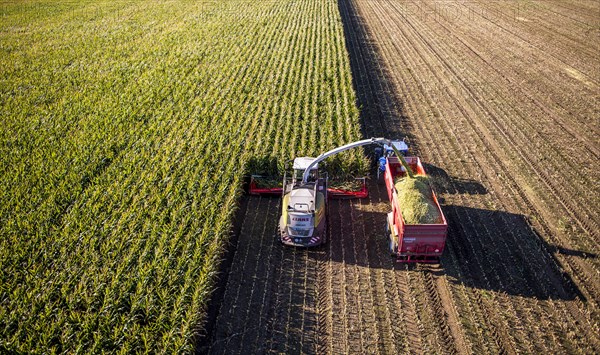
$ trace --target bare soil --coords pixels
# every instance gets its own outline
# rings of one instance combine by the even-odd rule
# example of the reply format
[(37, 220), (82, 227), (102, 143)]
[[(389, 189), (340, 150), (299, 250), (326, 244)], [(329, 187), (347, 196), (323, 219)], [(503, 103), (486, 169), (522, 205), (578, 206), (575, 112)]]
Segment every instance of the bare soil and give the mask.
[(600, 353), (600, 264), (599, 253), (600, 189), (598, 135), (600, 131), (600, 3), (593, 1), (472, 2), (339, 0), (361, 116), (364, 136), (407, 137), (413, 152), (427, 163), (449, 223), (448, 245), (440, 265), (397, 265), (388, 253), (384, 237), (385, 214), (389, 208), (383, 185), (372, 178), (368, 200), (333, 200), (330, 205), (329, 243), (317, 249), (297, 249), (280, 246), (274, 235), (280, 208), (278, 198), (250, 197), (243, 204), (241, 228), (232, 247), (231, 266), (222, 281), (222, 296), (212, 302), (218, 310), (198, 351), (227, 354), (264, 353)]

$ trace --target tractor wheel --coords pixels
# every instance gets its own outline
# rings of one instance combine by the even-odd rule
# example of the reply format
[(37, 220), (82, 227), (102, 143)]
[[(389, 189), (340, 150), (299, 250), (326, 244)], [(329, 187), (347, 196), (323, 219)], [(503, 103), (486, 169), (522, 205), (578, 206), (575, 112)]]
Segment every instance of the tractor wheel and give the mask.
[(397, 243), (390, 238), (389, 239), (389, 248), (390, 254), (392, 257), (396, 257), (397, 255)]
[(397, 256), (397, 243), (393, 237), (388, 223), (386, 223), (385, 230), (386, 230), (385, 234), (388, 242), (388, 249), (390, 253), (393, 257)]

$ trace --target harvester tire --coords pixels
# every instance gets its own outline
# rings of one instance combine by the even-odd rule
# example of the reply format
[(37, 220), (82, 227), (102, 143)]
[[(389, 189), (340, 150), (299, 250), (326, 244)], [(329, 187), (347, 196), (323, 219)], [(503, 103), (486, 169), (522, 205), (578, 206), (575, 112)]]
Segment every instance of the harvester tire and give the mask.
[(325, 245), (327, 243), (329, 234), (328, 226), (328, 222), (326, 220), (325, 224), (326, 222), (324, 229), (325, 227), (325, 232), (323, 234), (323, 238), (320, 244), (321, 245)]

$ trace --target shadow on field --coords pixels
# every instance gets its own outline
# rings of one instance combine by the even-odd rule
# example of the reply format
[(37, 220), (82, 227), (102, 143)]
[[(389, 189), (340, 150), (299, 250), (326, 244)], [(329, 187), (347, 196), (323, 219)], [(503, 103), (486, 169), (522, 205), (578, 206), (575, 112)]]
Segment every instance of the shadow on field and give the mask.
[[(443, 207), (449, 226), (447, 248), (442, 260), (442, 268), (439, 272), (447, 275), (451, 281), (469, 287), (540, 299), (555, 299), (570, 300), (577, 297), (584, 301), (585, 298), (567, 273), (563, 273), (555, 255), (560, 249), (548, 243), (536, 233), (525, 216), (508, 212), (451, 205)], [(596, 257), (574, 250), (564, 250), (564, 252), (583, 257)]]
[(438, 185), (438, 182), (442, 182), (445, 187), (443, 190), (438, 188), (435, 190), (449, 194), (456, 194), (479, 195), (487, 194), (488, 192), (486, 188), (479, 181), (450, 176), (445, 170), (432, 164), (423, 162), (423, 166), (428, 175), (433, 179), (435, 185)]
[(214, 339), (216, 331), (216, 322), (221, 308), (227, 285), (230, 270), (234, 261), (235, 252), (240, 236), (243, 221), (248, 209), (248, 205), (251, 197), (247, 196), (242, 196), (240, 203), (240, 207), (236, 213), (230, 239), (226, 246), (219, 266), (217, 275), (215, 278), (215, 282), (207, 303), (206, 316), (204, 324), (196, 342), (196, 354), (202, 354), (207, 353)]
[(379, 62), (377, 50), (367, 38), (368, 31), (363, 20), (353, 7), (351, 1), (338, 0), (338, 7), (341, 15), (346, 45), (349, 52), (353, 86), (357, 96), (356, 103), (360, 110), (360, 118), (361, 130), (363, 137), (383, 137), (395, 139), (405, 138), (412, 152), (419, 152), (418, 142), (415, 140), (403, 110), (403, 102), (394, 90), (393, 84), (386, 79), (392, 76), (385, 67)]
[[(585, 299), (568, 274), (562, 273), (555, 255), (561, 253), (594, 259), (596, 255), (573, 250), (566, 250), (546, 243), (531, 227), (526, 217), (519, 214), (453, 205), (442, 206), (449, 226), (446, 248), (439, 266), (433, 273), (447, 276), (449, 281), (472, 288), (540, 299), (557, 299), (570, 300), (576, 298)], [(368, 204), (359, 204), (347, 200), (333, 201), (330, 205), (330, 233), (329, 244), (320, 248), (328, 251), (328, 261), (371, 268), (392, 269), (402, 272), (407, 268), (411, 270), (422, 270), (418, 265), (397, 263), (389, 253), (385, 231), (385, 211), (371, 211)], [(431, 268), (423, 268), (424, 272), (430, 272)], [(382, 197), (383, 201), (387, 201), (387, 197)]]

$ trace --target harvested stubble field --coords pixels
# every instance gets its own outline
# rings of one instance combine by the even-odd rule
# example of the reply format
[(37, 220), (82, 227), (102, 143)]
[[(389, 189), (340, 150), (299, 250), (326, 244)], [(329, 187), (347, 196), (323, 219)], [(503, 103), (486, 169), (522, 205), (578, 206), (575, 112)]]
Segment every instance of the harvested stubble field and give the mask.
[(409, 137), (412, 148), (427, 163), (449, 223), (448, 245), (440, 266), (401, 266), (393, 264), (384, 245), (383, 230), (388, 203), (383, 186), (373, 181), (369, 200), (333, 202), (330, 208), (330, 243), (312, 251), (282, 248), (273, 238), (280, 202), (276, 199), (251, 197), (245, 198), (227, 272), (215, 306), (219, 307), (202, 350), (227, 354), (252, 352), (299, 353), (600, 353), (600, 270), (598, 224), (600, 217), (598, 153), (600, 106), (600, 4), (593, 1), (446, 1), (338, 0), (344, 28), (364, 136)]
[[(599, 199), (598, 153), (600, 5), (593, 1), (470, 1), (285, 0), (281, 1), (137, 2), (3, 2), (0, 10), (0, 109), (2, 113), (0, 179), (0, 350), (28, 352), (131, 352), (136, 351), (222, 353), (600, 353)], [(242, 174), (251, 162), (314, 154), (362, 136), (408, 137), (413, 151), (427, 163), (450, 226), (447, 249), (440, 265), (399, 266), (389, 257), (383, 238), (384, 217), (389, 208), (383, 185), (371, 181), (369, 199), (332, 201), (330, 208), (329, 243), (310, 250), (284, 248), (273, 238), (280, 206), (277, 198), (241, 197)], [(219, 266), (224, 272), (209, 304), (208, 317), (205, 306)], [(233, 224), (235, 228), (224, 262), (219, 264)], [(347, 168), (359, 154), (341, 159)]]

